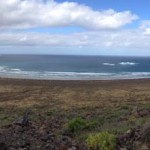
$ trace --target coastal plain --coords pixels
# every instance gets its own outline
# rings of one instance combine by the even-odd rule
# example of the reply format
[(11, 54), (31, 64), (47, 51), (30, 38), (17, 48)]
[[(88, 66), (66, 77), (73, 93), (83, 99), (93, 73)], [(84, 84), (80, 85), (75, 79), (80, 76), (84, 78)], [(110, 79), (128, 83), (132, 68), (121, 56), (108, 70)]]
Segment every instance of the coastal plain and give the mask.
[[(1, 78), (0, 81), (0, 145), (9, 149), (19, 149), (20, 147), (26, 149), (51, 149), (66, 150), (70, 148), (78, 150), (87, 150), (86, 140), (90, 134), (95, 134), (105, 131), (118, 136), (134, 129), (136, 130), (141, 128), (146, 124), (150, 124), (150, 79), (105, 80), (91, 80), (87, 81), (79, 80), (42, 80), (20, 79)], [(26, 117), (27, 124), (22, 125), (21, 118)], [(75, 120), (79, 122), (79, 125), (71, 126)], [(123, 143), (126, 147), (126, 143)], [(134, 149), (134, 145), (132, 149)]]

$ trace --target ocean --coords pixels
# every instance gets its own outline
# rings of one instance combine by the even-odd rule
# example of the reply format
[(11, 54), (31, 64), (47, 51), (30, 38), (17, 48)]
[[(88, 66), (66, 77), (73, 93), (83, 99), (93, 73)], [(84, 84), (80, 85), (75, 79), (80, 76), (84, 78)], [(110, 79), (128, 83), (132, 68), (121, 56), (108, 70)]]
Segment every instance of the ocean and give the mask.
[(125, 79), (146, 78), (150, 78), (150, 57), (132, 57), (110, 56), (72, 56), (66, 55), (68, 56), (62, 55), (0, 55), (0, 77), (24, 78), (39, 79), (65, 80), (98, 80), (121, 79)]

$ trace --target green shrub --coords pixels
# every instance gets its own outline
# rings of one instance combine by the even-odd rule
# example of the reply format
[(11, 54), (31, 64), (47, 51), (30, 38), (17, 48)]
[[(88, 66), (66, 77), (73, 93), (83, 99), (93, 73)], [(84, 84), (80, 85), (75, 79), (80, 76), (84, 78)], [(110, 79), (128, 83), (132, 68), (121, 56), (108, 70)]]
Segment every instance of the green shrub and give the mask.
[(87, 128), (87, 124), (86, 121), (81, 118), (75, 118), (71, 120), (68, 124), (68, 130), (73, 133), (80, 130)]
[(53, 114), (53, 112), (51, 111), (47, 111), (46, 114), (48, 116), (52, 116)]
[(87, 146), (88, 150), (115, 150), (116, 142), (115, 137), (114, 135), (107, 132), (100, 132), (102, 133), (98, 133), (94, 135), (89, 135), (89, 136), (86, 141)]

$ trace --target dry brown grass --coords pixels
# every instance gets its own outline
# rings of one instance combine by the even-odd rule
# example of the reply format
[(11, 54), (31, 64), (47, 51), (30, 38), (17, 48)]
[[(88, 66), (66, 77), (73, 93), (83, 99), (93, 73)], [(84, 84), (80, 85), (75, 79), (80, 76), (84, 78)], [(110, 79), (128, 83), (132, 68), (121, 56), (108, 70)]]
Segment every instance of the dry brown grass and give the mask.
[[(126, 105), (129, 106), (141, 106), (146, 104), (149, 105), (150, 103), (150, 80), (146, 79), (140, 80), (135, 80), (101, 81), (47, 81), (12, 79), (0, 79), (0, 108), (7, 108), (7, 114), (13, 115), (19, 110), (34, 110), (38, 112), (44, 112), (48, 110), (65, 113), (74, 114), (74, 113), (80, 115), (79, 113), (84, 116), (90, 115), (94, 116), (95, 114), (99, 115), (106, 111), (110, 111), (115, 108)], [(1, 113), (5, 114), (5, 111), (1, 112)]]

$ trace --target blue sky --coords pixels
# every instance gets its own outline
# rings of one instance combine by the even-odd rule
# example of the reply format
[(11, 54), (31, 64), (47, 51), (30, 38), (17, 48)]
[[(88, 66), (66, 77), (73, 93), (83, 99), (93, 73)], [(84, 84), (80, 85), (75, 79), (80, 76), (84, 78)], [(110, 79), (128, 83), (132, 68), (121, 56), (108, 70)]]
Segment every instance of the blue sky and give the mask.
[(150, 4), (149, 0), (140, 1), (134, 0), (70, 0), (65, 1), (63, 0), (14, 0), (0, 0), (0, 14), (1, 18), (0, 23), (0, 53), (3, 54), (48, 54), (64, 54), (87, 55), (132, 55), (145, 56), (150, 55), (150, 12), (149, 8)]

